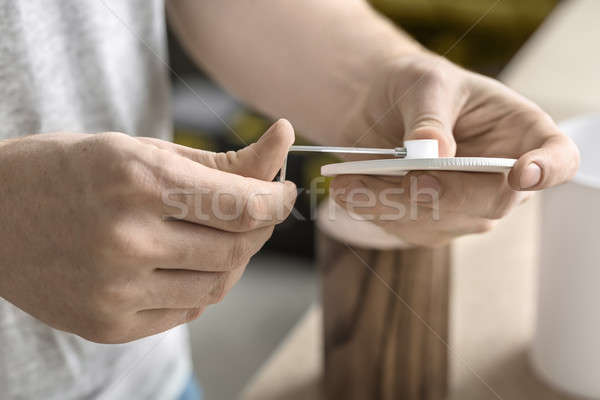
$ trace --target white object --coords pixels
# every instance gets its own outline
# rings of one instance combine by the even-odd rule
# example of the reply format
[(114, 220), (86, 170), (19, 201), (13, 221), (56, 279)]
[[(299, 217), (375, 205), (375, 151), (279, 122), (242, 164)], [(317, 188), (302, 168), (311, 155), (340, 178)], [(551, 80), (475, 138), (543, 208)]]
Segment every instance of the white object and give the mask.
[(453, 158), (432, 158), (412, 159), (408, 158), (402, 159), (382, 159), (339, 163), (324, 165), (321, 169), (321, 174), (325, 176), (331, 176), (347, 174), (382, 175), (401, 176), (412, 170), (434, 170), (476, 172), (500, 173), (509, 171), (517, 161), (513, 159), (501, 158), (465, 157), (455, 157)]
[(429, 158), (439, 158), (438, 141), (434, 139), (423, 139), (421, 140), (409, 140), (404, 142), (404, 146), (406, 149), (406, 159)]
[(600, 239), (598, 232), (600, 224), (600, 158), (597, 154), (600, 143), (600, 115), (573, 119), (561, 124), (561, 128), (575, 141), (581, 152), (581, 168), (573, 180), (566, 184), (546, 191), (542, 197), (542, 221), (537, 323), (531, 354), (534, 368), (542, 378), (552, 385), (570, 393), (591, 398), (600, 398)]
[(403, 158), (439, 158), (438, 145), (438, 141), (434, 139), (422, 139), (420, 140), (410, 140), (404, 142), (404, 147), (388, 148), (375, 148), (353, 147), (324, 146), (291, 145), (289, 152), (318, 152), (329, 153), (358, 154), (385, 155)]

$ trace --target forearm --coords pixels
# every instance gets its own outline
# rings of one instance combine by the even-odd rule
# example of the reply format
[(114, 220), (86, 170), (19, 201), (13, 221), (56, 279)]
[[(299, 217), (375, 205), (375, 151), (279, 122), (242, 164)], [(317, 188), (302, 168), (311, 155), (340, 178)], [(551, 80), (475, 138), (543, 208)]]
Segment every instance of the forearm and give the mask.
[(363, 0), (327, 0), (279, 1), (225, 0), (215, 1), (171, 0), (169, 4), (170, 20), (188, 51), (212, 76), (238, 97), (265, 113), (290, 119), (301, 132), (315, 141), (333, 143), (340, 142), (337, 137), (347, 122), (345, 118), (363, 99), (376, 68), (383, 62), (393, 57), (420, 50), (420, 46), (377, 14)]

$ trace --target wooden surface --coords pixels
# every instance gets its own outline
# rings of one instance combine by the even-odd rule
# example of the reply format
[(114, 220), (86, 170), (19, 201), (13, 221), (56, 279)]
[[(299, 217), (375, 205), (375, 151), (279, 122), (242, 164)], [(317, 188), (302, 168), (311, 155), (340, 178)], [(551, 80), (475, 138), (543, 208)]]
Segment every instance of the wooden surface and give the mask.
[[(554, 391), (536, 378), (528, 363), (528, 346), (533, 330), (537, 251), (536, 243), (538, 219), (538, 200), (534, 199), (522, 206), (506, 219), (493, 231), (487, 234), (467, 236), (455, 242), (452, 249), (452, 266), (450, 284), (450, 323), (448, 352), (449, 378), (448, 400), (566, 400), (571, 398)], [(298, 400), (337, 399), (323, 394), (324, 374), (322, 337), (324, 333), (322, 310), (319, 305), (314, 305), (281, 345), (251, 380), (242, 396), (243, 400)]]
[[(560, 400), (569, 398), (553, 390), (536, 378), (528, 363), (528, 349), (533, 331), (537, 277), (538, 203), (536, 198), (519, 208), (490, 233), (462, 238), (454, 243), (452, 253), (453, 263), (451, 286), (449, 346), (450, 386), (449, 400), (527, 400), (531, 399)], [(584, 112), (600, 111), (600, 52), (596, 51), (600, 30), (597, 19), (600, 14), (600, 0), (566, 0), (521, 51), (502, 76), (506, 83), (534, 100), (558, 120)], [(249, 400), (285, 400), (316, 399), (323, 372), (319, 361), (322, 349), (321, 309), (316, 306), (309, 310), (290, 335), (250, 381), (242, 398)]]
[(445, 399), (447, 392), (447, 368), (449, 248), (434, 249), (378, 250), (355, 248), (320, 233), (318, 240), (318, 258), (322, 279), (322, 298), (324, 333), (324, 388), (328, 399), (408, 399), (436, 400)]

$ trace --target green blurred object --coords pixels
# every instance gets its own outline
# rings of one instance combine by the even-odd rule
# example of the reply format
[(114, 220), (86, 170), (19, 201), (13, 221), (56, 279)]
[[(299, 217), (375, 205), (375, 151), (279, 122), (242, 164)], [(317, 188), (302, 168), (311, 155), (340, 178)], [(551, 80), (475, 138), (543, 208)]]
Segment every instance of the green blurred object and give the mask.
[(559, 0), (383, 0), (369, 0), (374, 7), (408, 32), (429, 49), (448, 58), (453, 61), (470, 69), (490, 75), (497, 74), (558, 3)]
[(174, 142), (181, 145), (194, 148), (211, 151), (217, 151), (217, 144), (208, 139), (209, 136), (200, 132), (196, 130), (195, 131), (176, 128), (174, 132)]
[(270, 125), (270, 121), (265, 118), (260, 116), (257, 114), (247, 111), (240, 111), (233, 117), (232, 128), (246, 143), (252, 143), (257, 141), (268, 128)]

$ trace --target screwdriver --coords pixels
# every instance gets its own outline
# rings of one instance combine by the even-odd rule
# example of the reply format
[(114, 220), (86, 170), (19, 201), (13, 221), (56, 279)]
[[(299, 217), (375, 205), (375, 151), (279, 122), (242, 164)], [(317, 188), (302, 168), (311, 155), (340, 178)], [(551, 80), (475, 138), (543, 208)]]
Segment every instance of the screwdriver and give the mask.
[[(392, 156), (398, 158), (438, 158), (438, 141), (430, 139), (405, 141), (404, 147), (388, 148), (341, 147), (335, 146), (315, 146), (293, 145), (290, 147), (289, 152), (310, 152), (331, 153), (354, 154), (362, 154), (383, 155)], [(287, 160), (287, 156), (280, 171), (279, 181), (284, 182), (286, 178)]]

